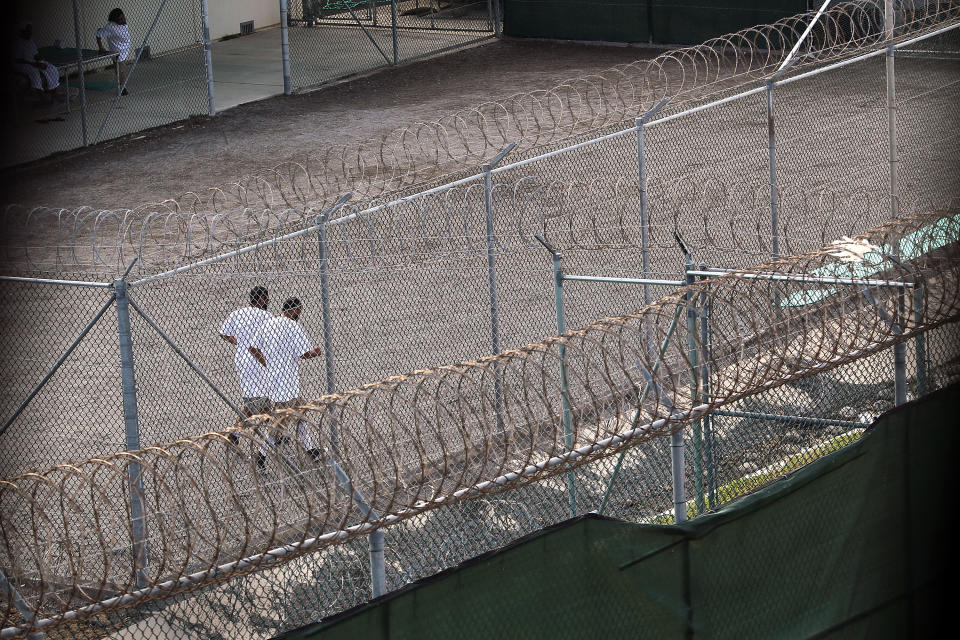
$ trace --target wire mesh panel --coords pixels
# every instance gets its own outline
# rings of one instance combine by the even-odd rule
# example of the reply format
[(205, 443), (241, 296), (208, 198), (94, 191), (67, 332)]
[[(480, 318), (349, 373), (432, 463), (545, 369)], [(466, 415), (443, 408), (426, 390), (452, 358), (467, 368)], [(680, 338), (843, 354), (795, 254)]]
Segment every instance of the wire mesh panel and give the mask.
[(960, 97), (960, 44), (957, 39), (957, 29), (941, 37), (922, 42), (920, 47), (903, 52), (898, 51), (895, 59), (896, 71), (897, 145), (899, 156), (898, 178), (900, 207), (904, 216), (922, 208), (947, 206), (960, 200), (960, 178), (955, 170), (960, 158), (960, 115), (956, 106)]
[(112, 291), (102, 288), (4, 282), (0, 284), (6, 303), (3, 309), (2, 353), (3, 368), (2, 403), (4, 445), (0, 450), (0, 466), (5, 476), (48, 467), (61, 462), (101, 455), (124, 449), (124, 424), (119, 402), (121, 390), (116, 310), (110, 305)]
[[(776, 86), (773, 93), (776, 145), (775, 160), (779, 230), (782, 236), (782, 253), (792, 253), (827, 244), (843, 236), (853, 236), (890, 218), (889, 202), (881, 196), (889, 186), (889, 156), (884, 60), (881, 55), (839, 69)], [(826, 208), (837, 213), (826, 215), (818, 208)]]
[[(677, 232), (693, 254), (695, 262), (704, 261), (708, 264), (740, 267), (759, 262), (772, 250), (772, 232), (769, 202), (769, 156), (765, 96), (755, 93), (705, 110), (650, 123), (644, 134), (644, 152), (647, 171), (647, 197), (651, 242), (655, 246), (671, 247), (675, 245), (673, 234)], [(738, 253), (719, 256), (704, 250), (706, 246), (738, 247)], [(655, 265), (654, 272), (666, 272), (670, 267)]]
[(5, 164), (15, 164), (184, 119), (194, 114), (207, 114), (209, 109), (200, 6), (200, 0), (157, 0), (132, 4), (111, 18), (111, 6), (101, 3), (54, 0), (16, 8), (22, 25), (30, 21), (32, 31), (9, 34), (19, 42), (32, 42), (50, 74), (36, 90), (30, 76), (37, 75), (25, 66), (17, 78), (11, 118), (4, 119), (4, 134), (7, 139)]

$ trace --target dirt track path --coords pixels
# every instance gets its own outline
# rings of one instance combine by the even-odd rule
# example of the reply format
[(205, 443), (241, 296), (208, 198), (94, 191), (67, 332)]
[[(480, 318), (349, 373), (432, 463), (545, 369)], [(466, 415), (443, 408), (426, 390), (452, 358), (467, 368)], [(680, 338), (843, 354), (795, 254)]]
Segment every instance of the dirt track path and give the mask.
[(45, 159), (3, 172), (0, 202), (58, 207), (129, 208), (227, 182), (289, 160), (324, 145), (356, 142), (410, 123), (427, 120), (490, 100), (537, 88), (549, 88), (565, 80), (657, 54), (656, 50), (636, 47), (606, 46), (551, 42), (506, 40), (364, 76), (300, 96), (278, 96), (231, 109), (211, 119), (197, 118)]

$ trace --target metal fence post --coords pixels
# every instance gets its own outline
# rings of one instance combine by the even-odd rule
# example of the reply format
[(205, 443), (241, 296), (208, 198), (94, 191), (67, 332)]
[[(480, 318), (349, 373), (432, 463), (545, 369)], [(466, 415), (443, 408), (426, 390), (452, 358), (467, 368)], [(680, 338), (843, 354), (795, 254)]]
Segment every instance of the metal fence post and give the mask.
[[(642, 116), (636, 119), (638, 164), (638, 175), (640, 194), (641, 257), (642, 263), (642, 278), (650, 278), (649, 261), (649, 226), (648, 211), (647, 178), (645, 152), (645, 127), (648, 121), (668, 103), (671, 98), (663, 98), (651, 109)], [(651, 293), (649, 284), (643, 283), (643, 295), (644, 305), (649, 305), (651, 301)], [(654, 347), (648, 337), (648, 349), (652, 352)]]
[(775, 80), (771, 79), (766, 86), (768, 125), (768, 155), (770, 198), (771, 231), (772, 235), (771, 244), (771, 256), (775, 259), (779, 257), (779, 226), (778, 222), (779, 206), (779, 198), (777, 182), (775, 130), (774, 105), (774, 94)]
[(208, 103), (208, 115), (212, 116), (216, 115), (213, 74), (212, 53), (209, 25), (209, 15), (208, 0), (201, 0), (202, 35), (205, 58), (205, 66), (207, 83)]
[[(492, 169), (498, 163), (516, 146), (517, 142), (512, 142), (488, 163), (482, 166), (484, 177), (484, 196), (488, 279), (489, 307), (491, 327), (491, 342), (493, 356), (501, 353), (499, 323), (499, 305), (496, 278), (496, 259), (494, 225), (494, 213), (492, 175)], [(503, 414), (503, 391), (499, 368), (495, 363), (494, 368), (494, 398), (495, 410), (498, 428), (502, 431), (504, 425)]]
[(676, 431), (671, 434), (671, 464), (673, 487), (674, 515), (675, 523), (687, 521), (685, 490), (684, 445), (683, 440), (682, 431)]
[(292, 90), (290, 70), (289, 47), (289, 11), (288, 4), (289, 0), (280, 0), (280, 15), (281, 23), (280, 27), (281, 37), (281, 46), (282, 68), (284, 95), (291, 95)]
[[(333, 351), (331, 301), (329, 278), (329, 255), (326, 226), (331, 216), (353, 197), (352, 191), (341, 197), (331, 208), (323, 212), (317, 219), (319, 260), (320, 266), (322, 317), (326, 381), (326, 393), (335, 393), (336, 387)], [(378, 529), (369, 535), (369, 554), (371, 570), (372, 591), (373, 597), (378, 597), (386, 593), (385, 556), (385, 536), (382, 530)], [(331, 419), (330, 427), (331, 445), (334, 457), (339, 459), (339, 440), (336, 421)]]
[[(536, 239), (551, 253), (554, 281), (555, 304), (558, 335), (565, 334), (565, 314), (563, 292), (562, 254), (546, 242), (539, 234)], [(566, 345), (562, 342), (559, 347), (560, 362), (561, 392), (565, 445), (568, 451), (572, 450), (574, 444), (566, 362)], [(571, 471), (567, 475), (568, 492), (571, 517), (576, 516), (577, 507), (575, 472)]]
[(369, 535), (372, 593), (374, 598), (378, 597), (386, 593), (385, 558), (385, 535), (382, 529), (377, 529)]
[[(898, 157), (897, 142), (897, 119), (895, 65), (895, 50), (893, 44), (895, 17), (893, 9), (893, 0), (884, 0), (884, 29), (887, 42), (886, 60), (886, 97), (888, 117), (890, 211), (892, 219), (899, 219)], [(907, 401), (906, 374), (906, 344), (901, 342), (893, 346), (894, 362), (894, 387), (895, 405), (899, 406)], [(905, 292), (901, 288), (898, 294), (898, 314), (900, 318), (899, 323), (902, 327), (905, 311)], [(900, 259), (899, 240), (894, 248), (895, 258)]]
[[(697, 339), (697, 326), (698, 314), (696, 309), (694, 296), (689, 292), (685, 294), (688, 337), (688, 354), (691, 378), (690, 382), (691, 398), (695, 400), (700, 396), (699, 372), (699, 350), (696, 343)], [(703, 456), (703, 422), (699, 419), (692, 423), (694, 470), (695, 505), (697, 515), (704, 513), (704, 495), (702, 462)], [(693, 270), (693, 263), (689, 252), (683, 247), (686, 255), (685, 272)], [(693, 274), (685, 273), (688, 288), (695, 283)]]
[[(329, 257), (326, 225), (331, 216), (353, 197), (353, 191), (345, 194), (330, 208), (319, 215), (317, 219), (319, 268), (321, 284), (321, 296), (325, 368), (326, 392), (331, 394), (336, 392), (335, 367), (333, 356), (332, 321), (330, 288), (329, 281)], [(335, 421), (331, 421), (330, 427), (331, 445), (335, 456), (339, 456), (339, 440)]]
[[(137, 396), (127, 283), (123, 278), (113, 281), (116, 299), (121, 366), (123, 407), (125, 430), (125, 446), (127, 451), (135, 451), (141, 449), (138, 419)], [(134, 565), (138, 587), (143, 588), (149, 584), (144, 574), (147, 563), (147, 539), (145, 513), (143, 499), (144, 491), (140, 463), (132, 458), (127, 466), (128, 483), (130, 494), (130, 508), (133, 537)]]
[[(710, 301), (705, 290), (700, 297), (700, 313), (701, 349), (702, 353), (700, 378), (701, 384), (701, 390), (700, 403), (708, 403), (710, 399), (710, 347), (712, 340), (712, 329), (710, 323)], [(704, 452), (707, 480), (707, 489), (708, 507), (713, 508), (717, 503), (717, 489), (713, 457), (712, 416), (708, 414), (702, 418), (704, 437)], [(700, 266), (702, 271), (706, 271), (706, 264), (702, 262)]]
[[(917, 397), (924, 395), (926, 391), (927, 368), (926, 345), (926, 332), (921, 332), (915, 338), (916, 382), (916, 393)], [(918, 326), (922, 324), (924, 315), (923, 304), (923, 293), (919, 283), (914, 289), (914, 317), (915, 321)]]
[(393, 46), (393, 63), (394, 65), (398, 64), (399, 58), (399, 50), (397, 16), (397, 11), (396, 0), (391, 0), (391, 18)]
[(73, 0), (73, 9), (75, 40), (75, 44), (77, 56), (77, 67), (79, 91), (81, 118), (82, 142), (85, 147), (88, 143), (87, 118), (87, 113), (83, 59), (83, 51), (79, 19), (79, 0)]
[(499, 0), (487, 0), (488, 8), (488, 19), (490, 26), (490, 28), (494, 33), (495, 38), (501, 38), (501, 33), (499, 13)]

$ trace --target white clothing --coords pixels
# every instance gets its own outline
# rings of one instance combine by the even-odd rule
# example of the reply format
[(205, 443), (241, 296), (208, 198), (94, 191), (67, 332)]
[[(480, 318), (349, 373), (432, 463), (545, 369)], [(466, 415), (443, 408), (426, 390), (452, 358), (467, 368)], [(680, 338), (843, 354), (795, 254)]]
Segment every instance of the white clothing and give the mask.
[(227, 318), (219, 331), (223, 335), (236, 337), (235, 367), (240, 384), (242, 398), (248, 398), (267, 397), (269, 393), (269, 383), (266, 370), (255, 358), (249, 350), (252, 340), (263, 325), (272, 319), (272, 315), (266, 310), (251, 306), (235, 310)]
[(96, 36), (101, 39), (104, 48), (111, 52), (119, 52), (118, 62), (128, 59), (131, 48), (131, 42), (128, 25), (119, 25), (113, 22), (109, 22), (96, 32)]
[(269, 399), (275, 403), (288, 401), (300, 396), (300, 382), (298, 364), (298, 359), (313, 349), (311, 341), (299, 323), (285, 316), (281, 316), (272, 319), (263, 325), (251, 341), (251, 345), (260, 350), (267, 362), (266, 366), (269, 383)]
[[(36, 90), (52, 90), (59, 86), (59, 70), (53, 65), (48, 62), (45, 68), (41, 69), (31, 64), (25, 64), (21, 62), (15, 62), (13, 66), (15, 71), (28, 77), (32, 88)], [(17, 37), (14, 46), (14, 59), (34, 62), (38, 53), (38, 48), (34, 41)]]

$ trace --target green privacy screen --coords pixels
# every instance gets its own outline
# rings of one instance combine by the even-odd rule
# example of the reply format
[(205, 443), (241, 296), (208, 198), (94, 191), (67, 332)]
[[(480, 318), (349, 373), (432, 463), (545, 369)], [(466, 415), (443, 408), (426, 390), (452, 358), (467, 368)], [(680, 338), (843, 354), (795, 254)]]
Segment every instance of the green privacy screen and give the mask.
[(769, 24), (783, 17), (807, 11), (807, 0), (720, 0), (715, 2), (697, 0), (504, 0), (504, 34), (510, 36), (617, 42), (651, 42), (663, 44), (698, 44), (709, 38), (733, 32), (759, 24)]
[(635, 525), (590, 515), (571, 520), (327, 620), (281, 637), (313, 640), (546, 638), (556, 640), (583, 638), (885, 638), (934, 637), (942, 624), (953, 618), (944, 607), (948, 584), (954, 582), (956, 530), (952, 528), (956, 487), (947, 482), (958, 444), (955, 399), (960, 387), (956, 385), (884, 415), (859, 441), (723, 509), (680, 526)]

